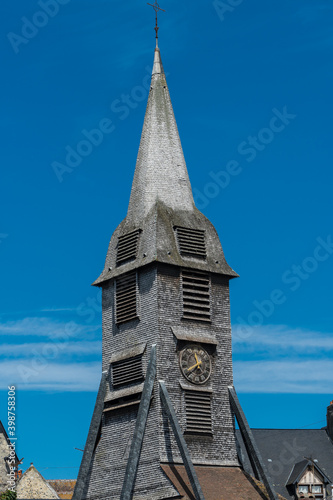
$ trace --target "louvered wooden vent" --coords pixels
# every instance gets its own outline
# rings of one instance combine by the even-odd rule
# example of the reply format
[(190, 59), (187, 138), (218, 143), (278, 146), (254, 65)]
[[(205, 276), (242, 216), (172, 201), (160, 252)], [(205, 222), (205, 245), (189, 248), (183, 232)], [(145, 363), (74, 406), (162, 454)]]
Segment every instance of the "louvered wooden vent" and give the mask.
[(210, 280), (208, 275), (192, 271), (182, 271), (182, 278), (183, 302), (183, 318), (205, 321), (210, 321)]
[(120, 277), (116, 279), (116, 319), (117, 325), (137, 318), (137, 276), (136, 272), (132, 272)]
[(175, 227), (180, 254), (183, 256), (192, 257), (203, 259), (207, 258), (206, 257), (206, 250), (205, 235), (205, 231), (195, 229), (179, 227)]
[(190, 433), (211, 434), (212, 432), (211, 405), (211, 397), (210, 393), (195, 391), (185, 391), (186, 422), (186, 432)]
[(135, 382), (140, 382), (143, 378), (142, 359), (142, 355), (140, 355), (135, 357), (113, 363), (112, 368), (112, 383), (115, 387)]
[(134, 231), (120, 237), (118, 241), (117, 260), (116, 262), (117, 266), (121, 265), (131, 260), (135, 260), (137, 256), (138, 241), (141, 230), (139, 229)]
[(105, 403), (103, 412), (108, 412), (135, 405), (139, 405), (141, 400), (141, 393), (136, 393), (134, 394), (118, 398), (111, 401)]

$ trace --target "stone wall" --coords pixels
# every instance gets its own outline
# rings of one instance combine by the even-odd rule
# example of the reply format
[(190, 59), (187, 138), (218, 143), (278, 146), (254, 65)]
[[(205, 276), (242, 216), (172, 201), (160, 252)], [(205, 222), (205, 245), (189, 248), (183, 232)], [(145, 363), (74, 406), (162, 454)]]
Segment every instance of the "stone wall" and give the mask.
[(59, 497), (52, 487), (47, 483), (43, 477), (36, 469), (32, 464), (23, 475), (20, 480), (17, 484), (17, 499), (27, 499), (31, 500), (36, 499), (59, 499)]
[(9, 471), (9, 470), (6, 460), (5, 462), (5, 457), (8, 457), (9, 453), (9, 448), (7, 440), (4, 434), (0, 433), (0, 493), (6, 491), (8, 488), (7, 475)]

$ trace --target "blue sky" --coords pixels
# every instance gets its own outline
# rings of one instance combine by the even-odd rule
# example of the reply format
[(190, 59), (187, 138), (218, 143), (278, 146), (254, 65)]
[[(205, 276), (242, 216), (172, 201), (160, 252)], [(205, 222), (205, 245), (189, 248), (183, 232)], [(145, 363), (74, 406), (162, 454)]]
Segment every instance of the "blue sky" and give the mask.
[[(262, 0), (176, 2), (167, 0), (160, 5), (168, 11), (160, 17), (160, 48), (197, 206), (215, 224), (229, 263), (241, 276), (231, 283), (231, 309), (234, 338), (234, 382), (252, 427), (324, 427), (326, 407), (332, 399), (333, 346), (331, 277), (333, 268), (332, 193), (332, 36), (333, 7), (329, 0), (266, 1)], [(101, 361), (101, 316), (99, 291), (90, 286), (102, 269), (111, 233), (126, 214), (144, 114), (154, 46), (154, 13), (144, 2), (104, 0), (61, 0), (45, 15), (46, 2), (31, 0), (2, 0), (0, 8), (2, 78), (1, 105), (1, 174), (0, 267), (2, 287), (0, 293), (1, 419), (5, 424), (7, 384), (18, 385), (18, 453), (26, 469), (32, 460), (47, 478), (76, 477), (82, 453), (73, 448), (83, 448), (99, 382)]]

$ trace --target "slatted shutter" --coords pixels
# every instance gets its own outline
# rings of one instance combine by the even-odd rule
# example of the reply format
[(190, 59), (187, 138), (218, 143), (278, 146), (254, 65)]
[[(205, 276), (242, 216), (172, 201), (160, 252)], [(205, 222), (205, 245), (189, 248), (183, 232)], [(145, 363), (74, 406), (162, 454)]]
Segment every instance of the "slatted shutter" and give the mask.
[(194, 271), (188, 271), (182, 270), (183, 312), (183, 318), (204, 321), (210, 321), (210, 279), (208, 274), (201, 273)]
[(175, 228), (179, 250), (181, 255), (186, 257), (193, 257), (202, 259), (206, 259), (206, 252), (205, 231), (189, 228), (179, 227), (175, 227)]
[(186, 432), (190, 433), (211, 434), (212, 432), (211, 398), (211, 394), (210, 393), (195, 391), (185, 391), (186, 424)]
[(138, 317), (137, 310), (137, 275), (136, 271), (131, 273), (128, 273), (116, 279), (116, 323), (119, 324), (132, 320)]
[(119, 386), (136, 382), (139, 382), (143, 380), (142, 355), (134, 357), (119, 361), (112, 364), (112, 383), (115, 388)]
[(141, 230), (138, 229), (120, 237), (118, 241), (117, 258), (116, 262), (117, 266), (121, 265), (132, 260), (135, 260), (137, 256), (138, 241)]

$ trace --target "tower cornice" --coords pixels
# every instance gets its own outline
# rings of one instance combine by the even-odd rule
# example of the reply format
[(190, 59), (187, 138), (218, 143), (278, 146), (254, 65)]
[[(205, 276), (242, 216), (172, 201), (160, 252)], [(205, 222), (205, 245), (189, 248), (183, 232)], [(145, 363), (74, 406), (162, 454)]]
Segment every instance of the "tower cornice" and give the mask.
[[(155, 262), (167, 264), (179, 267), (220, 274), (233, 278), (239, 275), (227, 264), (217, 232), (211, 222), (196, 208), (191, 211), (175, 211), (158, 201), (139, 225), (134, 225), (131, 219), (125, 218), (115, 231), (111, 239), (103, 272), (93, 285), (100, 286), (105, 282), (120, 275), (134, 270)], [(177, 227), (184, 227), (191, 230), (202, 231), (205, 240), (206, 252), (205, 258), (186, 257), (181, 254), (177, 237)], [(117, 265), (117, 259), (119, 240), (122, 236), (129, 234), (136, 230), (140, 232), (135, 259), (121, 265)]]

